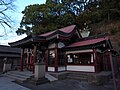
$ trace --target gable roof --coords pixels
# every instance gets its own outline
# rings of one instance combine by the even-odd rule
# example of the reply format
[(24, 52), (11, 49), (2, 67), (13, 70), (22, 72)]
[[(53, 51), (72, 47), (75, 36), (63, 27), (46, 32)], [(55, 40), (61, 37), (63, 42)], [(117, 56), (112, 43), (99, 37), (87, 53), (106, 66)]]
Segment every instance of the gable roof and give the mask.
[[(68, 35), (67, 36), (72, 33), (73, 33), (76, 28), (76, 25), (72, 25), (59, 29), (52, 31), (42, 34), (41, 34), (37, 36), (43, 36), (47, 38), (50, 38), (51, 36), (54, 38), (59, 36), (63, 36), (66, 35), (64, 36)], [(55, 37), (53, 37), (53, 36), (54, 36)]]
[(76, 25), (70, 25), (70, 26), (59, 29), (59, 31), (60, 31), (64, 33), (70, 33), (75, 29)]
[(27, 43), (31, 44), (33, 42), (41, 42), (50, 40), (55, 38), (63, 40), (68, 40), (73, 34), (77, 34), (78, 37), (80, 37), (77, 31), (76, 25), (71, 25), (63, 28), (48, 32), (43, 34), (37, 35), (30, 35), (20, 40), (15, 42), (9, 43), (9, 45), (14, 46), (19, 46), (20, 47), (26, 45)]
[(66, 46), (69, 47), (79, 47), (84, 46), (91, 45), (102, 42), (103, 41), (105, 41), (109, 39), (108, 37), (105, 37), (101, 38), (97, 38), (83, 41), (76, 42), (71, 44), (72, 45)]
[[(72, 50), (76, 50), (80, 49), (78, 50), (82, 49), (80, 50), (86, 49), (95, 48), (99, 48), (103, 50), (108, 49), (113, 49), (110, 39), (109, 35), (106, 33), (104, 34), (100, 34), (92, 36), (91, 36), (84, 38), (80, 38), (79, 41), (73, 43), (69, 45), (64, 47), (64, 50), (68, 50), (68, 51)], [(105, 44), (105, 48), (104, 46)]]
[(40, 36), (44, 36), (45, 37), (50, 35), (54, 33), (55, 32), (57, 31), (52, 31), (50, 32), (49, 32), (42, 34), (38, 35)]

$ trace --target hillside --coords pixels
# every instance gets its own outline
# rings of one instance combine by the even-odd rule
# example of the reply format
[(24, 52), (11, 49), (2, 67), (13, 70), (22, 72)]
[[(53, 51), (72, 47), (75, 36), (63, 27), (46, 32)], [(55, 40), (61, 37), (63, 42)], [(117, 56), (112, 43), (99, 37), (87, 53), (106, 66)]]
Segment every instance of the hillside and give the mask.
[(103, 21), (99, 23), (91, 25), (92, 28), (91, 33), (94, 35), (102, 33), (108, 33), (110, 35), (111, 41), (112, 44), (114, 49), (118, 51), (120, 51), (120, 20), (116, 20), (112, 21), (108, 21), (108, 22)]

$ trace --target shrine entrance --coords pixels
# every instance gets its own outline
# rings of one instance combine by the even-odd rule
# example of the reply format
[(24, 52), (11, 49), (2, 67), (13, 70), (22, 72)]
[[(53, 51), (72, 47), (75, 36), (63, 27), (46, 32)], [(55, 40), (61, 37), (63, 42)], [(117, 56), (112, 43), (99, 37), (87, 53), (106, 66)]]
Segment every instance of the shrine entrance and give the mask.
[(26, 48), (28, 47), (24, 48), (21, 48), (21, 55), (20, 66), (20, 70), (23, 71), (23, 69), (24, 69), (34, 72), (35, 64), (36, 63), (41, 62), (45, 62), (45, 47), (40, 48), (42, 47), (38, 44), (34, 44), (36, 45), (33, 45), (33, 47)]

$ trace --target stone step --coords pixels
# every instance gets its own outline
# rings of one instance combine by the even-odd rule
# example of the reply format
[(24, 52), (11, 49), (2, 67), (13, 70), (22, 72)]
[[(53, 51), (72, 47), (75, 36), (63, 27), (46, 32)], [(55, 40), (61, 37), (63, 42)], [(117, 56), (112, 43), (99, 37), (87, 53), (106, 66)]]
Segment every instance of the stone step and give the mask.
[(4, 76), (14, 79), (14, 80), (19, 82), (23, 82), (27, 79), (23, 78), (17, 77), (10, 75), (5, 74), (7, 75)]
[(30, 76), (28, 77), (33, 76), (33, 73), (28, 71), (22, 71), (24, 72), (20, 71), (11, 71), (7, 73), (11, 73), (18, 74), (24, 76)]
[(10, 71), (6, 73), (5, 72), (4, 76), (14, 79), (15, 79), (15, 81), (19, 82), (23, 82), (27, 80), (33, 76), (33, 74), (29, 72), (24, 71), (26, 72), (22, 71), (24, 72), (18, 71)]
[(85, 81), (88, 80), (88, 74), (78, 73), (68, 73), (67, 76), (67, 78), (72, 79), (85, 80)]
[(20, 75), (21, 74), (9, 73), (5, 73), (8, 75), (16, 77), (21, 78), (27, 79), (31, 77), (28, 76)]
[(53, 81), (59, 80), (52, 75), (48, 73), (46, 73), (45, 75), (45, 79), (46, 78), (50, 81), (52, 82)]
[(74, 79), (78, 80), (87, 81), (89, 79), (87, 78), (75, 77), (67, 76), (68, 79)]
[(77, 77), (88, 78), (88, 75), (79, 75), (73, 74), (69, 74), (66, 76)]

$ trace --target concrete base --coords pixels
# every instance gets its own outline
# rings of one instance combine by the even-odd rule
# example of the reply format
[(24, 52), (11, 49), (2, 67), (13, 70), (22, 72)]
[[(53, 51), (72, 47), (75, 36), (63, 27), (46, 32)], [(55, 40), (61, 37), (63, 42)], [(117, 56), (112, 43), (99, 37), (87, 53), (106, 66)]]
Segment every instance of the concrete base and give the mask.
[(90, 75), (88, 77), (88, 82), (89, 84), (98, 85), (103, 85), (108, 82), (109, 82), (112, 76), (112, 73), (109, 71), (103, 71), (101, 72), (96, 74)]
[(35, 71), (34, 76), (35, 80), (39, 80), (39, 78), (43, 78), (45, 75), (45, 64), (36, 63), (35, 66)]
[(37, 81), (35, 78), (33, 78), (29, 81), (31, 84), (38, 85), (46, 83), (49, 83), (50, 82), (47, 78), (43, 77), (41, 79), (40, 77)]

